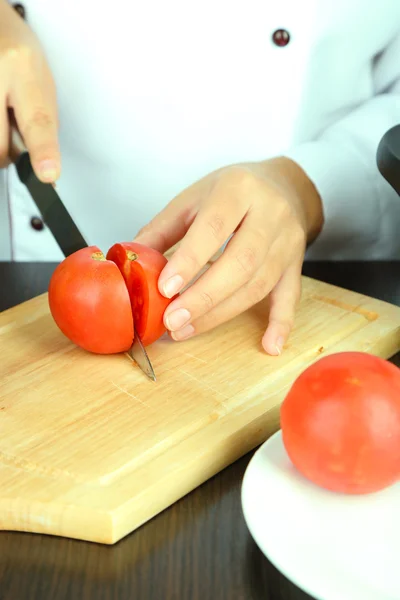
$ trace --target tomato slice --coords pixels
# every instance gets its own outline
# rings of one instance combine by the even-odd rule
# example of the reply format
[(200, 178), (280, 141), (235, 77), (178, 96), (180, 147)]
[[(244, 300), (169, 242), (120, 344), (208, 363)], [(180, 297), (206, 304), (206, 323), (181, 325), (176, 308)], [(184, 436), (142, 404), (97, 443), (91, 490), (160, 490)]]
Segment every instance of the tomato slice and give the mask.
[(134, 337), (132, 313), (129, 295), (124, 279), (115, 263), (106, 259), (97, 246), (92, 246), (80, 250), (69, 256), (56, 267), (49, 284), (48, 299), (51, 313), (60, 330), (74, 343), (88, 351), (101, 354), (110, 354), (123, 352), (129, 350)]
[(144, 346), (148, 346), (161, 337), (166, 331), (163, 321), (163, 316), (167, 307), (172, 300), (164, 297), (158, 290), (158, 281), (160, 274), (167, 262), (166, 258), (159, 252), (149, 247), (133, 242), (117, 243), (110, 248), (107, 254), (107, 259), (112, 261), (116, 264), (125, 280), (130, 299), (135, 326)]

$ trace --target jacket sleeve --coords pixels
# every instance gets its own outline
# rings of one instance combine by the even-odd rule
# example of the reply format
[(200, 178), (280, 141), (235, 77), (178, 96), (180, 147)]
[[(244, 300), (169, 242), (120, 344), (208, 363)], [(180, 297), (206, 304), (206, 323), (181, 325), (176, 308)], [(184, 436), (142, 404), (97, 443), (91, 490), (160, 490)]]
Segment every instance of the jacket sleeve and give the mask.
[(388, 129), (400, 123), (400, 34), (373, 65), (376, 95), (343, 118), (327, 128), (317, 140), (307, 142), (289, 150), (285, 155), (300, 165), (316, 187), (322, 199), (325, 223), (320, 235), (307, 251), (306, 259), (323, 259), (328, 260), (400, 258), (400, 198), (378, 171), (376, 163), (376, 152), (381, 138)]

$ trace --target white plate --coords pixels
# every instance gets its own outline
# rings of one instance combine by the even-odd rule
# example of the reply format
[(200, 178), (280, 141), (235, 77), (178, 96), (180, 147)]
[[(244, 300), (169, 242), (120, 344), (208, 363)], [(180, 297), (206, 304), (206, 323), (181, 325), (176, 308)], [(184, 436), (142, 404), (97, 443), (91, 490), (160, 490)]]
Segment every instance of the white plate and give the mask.
[(381, 492), (363, 496), (340, 495), (326, 491), (310, 483), (297, 472), (290, 461), (283, 446), (280, 430), (258, 449), (247, 467), (242, 486), (242, 505), (245, 519), (250, 532), (260, 549), (283, 574), (300, 588), (318, 600), (400, 600), (400, 483)]

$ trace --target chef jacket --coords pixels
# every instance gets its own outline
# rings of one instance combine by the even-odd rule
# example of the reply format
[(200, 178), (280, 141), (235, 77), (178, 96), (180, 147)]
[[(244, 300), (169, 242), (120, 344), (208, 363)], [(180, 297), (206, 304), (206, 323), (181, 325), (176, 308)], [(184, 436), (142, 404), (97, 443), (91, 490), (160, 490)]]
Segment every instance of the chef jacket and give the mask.
[[(306, 259), (387, 259), (400, 257), (400, 199), (376, 169), (376, 148), (385, 131), (400, 121), (400, 0), (201, 0), (120, 0), (116, 2), (93, 0), (26, 0), (23, 4), (27, 21), (41, 42), (56, 83), (59, 109), (62, 174), (57, 184), (59, 194), (89, 244), (97, 244), (104, 252), (115, 242), (128, 240), (178, 193), (198, 179), (223, 166), (282, 155), (295, 159), (315, 184), (323, 201), (325, 220), (323, 232), (307, 252)], [(64, 258), (49, 229), (43, 224), (35, 204), (12, 166), (0, 171), (0, 260), (57, 261)]]

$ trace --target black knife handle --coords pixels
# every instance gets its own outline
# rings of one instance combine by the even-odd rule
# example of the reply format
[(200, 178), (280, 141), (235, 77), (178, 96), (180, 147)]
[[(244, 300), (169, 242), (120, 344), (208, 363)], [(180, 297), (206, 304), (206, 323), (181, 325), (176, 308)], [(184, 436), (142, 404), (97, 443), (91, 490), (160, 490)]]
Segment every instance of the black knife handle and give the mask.
[(42, 183), (38, 179), (33, 171), (29, 155), (26, 151), (18, 159), (15, 164), (16, 169), (20, 180), (27, 188), (39, 211), (45, 223), (50, 230), (55, 239), (65, 256), (72, 254), (79, 250), (88, 246), (87, 242), (83, 237), (63, 203), (52, 185), (48, 183)]
[[(15, 167), (19, 178), (22, 183), (27, 186), (30, 179), (34, 173), (30, 158), (28, 152), (24, 152), (20, 154), (15, 162)], [(50, 183), (46, 185), (51, 185)]]
[(400, 197), (400, 125), (397, 125), (388, 130), (384, 135), (379, 143), (376, 155), (377, 166), (381, 174), (384, 178), (398, 194)]

